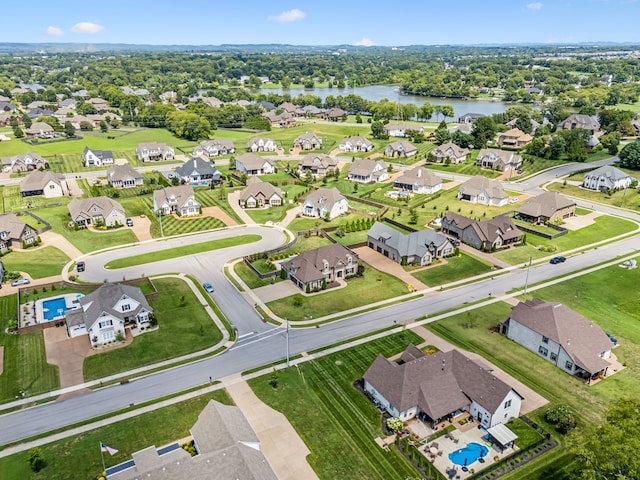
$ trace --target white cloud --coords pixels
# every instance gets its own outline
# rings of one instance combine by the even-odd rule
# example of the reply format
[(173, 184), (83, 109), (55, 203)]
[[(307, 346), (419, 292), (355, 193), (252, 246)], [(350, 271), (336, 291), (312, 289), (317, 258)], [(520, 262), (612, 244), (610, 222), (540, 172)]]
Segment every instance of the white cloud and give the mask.
[(306, 14), (302, 10), (298, 9), (294, 9), (285, 11), (277, 15), (268, 17), (268, 20), (279, 23), (289, 23), (301, 20), (305, 18)]
[(527, 4), (527, 9), (531, 11), (538, 11), (542, 9), (543, 5), (543, 3), (541, 2), (535, 2)]
[(94, 34), (100, 32), (104, 30), (104, 26), (96, 23), (88, 22), (79, 22), (74, 25), (71, 29), (72, 32), (80, 34)]
[(375, 44), (371, 39), (364, 37), (361, 40), (353, 44), (355, 46), (363, 46), (367, 47), (374, 46)]
[(57, 27), (51, 26), (50, 26), (46, 28), (45, 32), (47, 35), (56, 36), (60, 36), (64, 34), (63, 30)]

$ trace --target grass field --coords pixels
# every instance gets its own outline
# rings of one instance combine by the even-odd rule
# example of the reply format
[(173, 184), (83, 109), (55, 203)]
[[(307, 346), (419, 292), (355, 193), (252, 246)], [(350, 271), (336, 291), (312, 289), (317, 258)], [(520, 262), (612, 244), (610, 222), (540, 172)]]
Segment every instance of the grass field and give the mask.
[[(270, 302), (266, 305), (280, 317), (295, 321), (303, 320), (310, 315), (316, 318), (365, 305), (409, 293), (405, 283), (390, 275), (365, 264), (365, 271), (363, 276), (349, 280), (347, 287), (321, 293), (306, 297), (301, 294), (297, 294)], [(300, 305), (296, 306), (297, 298), (302, 300)]]
[[(160, 295), (149, 301), (158, 320), (159, 329), (136, 337), (130, 346), (84, 358), (84, 379), (90, 380), (99, 378), (205, 349), (215, 345), (223, 336), (184, 281), (176, 279), (155, 279), (154, 283)], [(185, 305), (179, 307), (179, 300), (184, 295)]]
[(93, 479), (103, 470), (99, 445), (103, 443), (118, 450), (114, 456), (105, 455), (105, 464), (109, 467), (131, 459), (131, 454), (153, 445), (162, 446), (189, 436), (190, 429), (196, 421), (199, 414), (212, 399), (228, 405), (234, 404), (225, 390), (219, 390), (125, 420), (88, 431), (41, 447), (46, 463), (46, 467), (37, 474), (32, 472), (28, 464), (28, 451), (21, 452), (0, 459), (0, 476), (5, 480), (33, 480), (45, 478), (53, 480), (76, 479)]
[(291, 368), (279, 372), (278, 388), (274, 389), (269, 385), (269, 376), (260, 377), (249, 381), (251, 387), (261, 400), (285, 415), (310, 449), (311, 454), (306, 458), (321, 479), (331, 480), (335, 479), (382, 480), (418, 478), (418, 474), (394, 447), (385, 452), (374, 442), (374, 438), (381, 435), (381, 414), (364, 395), (354, 388), (353, 382), (360, 378), (378, 354), (389, 356), (401, 352), (409, 342), (418, 343), (422, 340), (410, 331), (374, 341), (316, 360), (304, 363), (295, 369)]
[(242, 235), (230, 238), (209, 241), (181, 247), (169, 250), (165, 250), (123, 258), (111, 261), (105, 264), (105, 268), (115, 269), (128, 267), (190, 255), (193, 255), (210, 251), (238, 245), (242, 245), (259, 241), (263, 237), (253, 234), (248, 235)]
[(264, 224), (270, 221), (273, 222), (278, 222), (282, 220), (285, 216), (288, 209), (292, 207), (292, 205), (286, 204), (281, 206), (275, 207), (270, 207), (257, 209), (249, 208), (245, 209), (245, 211), (253, 220), (255, 222), (259, 224)]
[(14, 251), (2, 257), (2, 261), (6, 271), (20, 271), (28, 273), (34, 279), (44, 278), (60, 274), (63, 266), (71, 259), (67, 255), (57, 248), (53, 246), (46, 246), (31, 250), (19, 251)]
[[(272, 279), (261, 280), (245, 263), (241, 261), (237, 263), (234, 267), (235, 272), (244, 282), (247, 286), (251, 289), (259, 288), (263, 286), (270, 285), (272, 281)], [(279, 276), (273, 277), (273, 283), (283, 281)]]
[[(572, 185), (563, 186), (561, 182), (554, 182), (545, 186), (549, 190), (558, 192), (562, 194), (571, 196), (616, 207), (622, 207), (640, 212), (640, 190), (628, 189), (614, 192), (612, 195), (585, 189)], [(582, 179), (582, 175), (580, 175), (580, 182)]]
[(460, 253), (459, 257), (450, 257), (446, 259), (446, 263), (441, 263), (433, 267), (413, 273), (412, 274), (415, 278), (429, 286), (434, 286), (441, 285), (488, 272), (491, 270), (491, 265), (481, 260), (466, 253)]
[(17, 335), (5, 333), (11, 319), (17, 319), (17, 295), (0, 296), (0, 345), (4, 347), (4, 363), (3, 372), (0, 376), (0, 402), (6, 402), (14, 400), (20, 396), (20, 391), (25, 392), (29, 397), (58, 388), (59, 384), (58, 368), (46, 362), (43, 331)]

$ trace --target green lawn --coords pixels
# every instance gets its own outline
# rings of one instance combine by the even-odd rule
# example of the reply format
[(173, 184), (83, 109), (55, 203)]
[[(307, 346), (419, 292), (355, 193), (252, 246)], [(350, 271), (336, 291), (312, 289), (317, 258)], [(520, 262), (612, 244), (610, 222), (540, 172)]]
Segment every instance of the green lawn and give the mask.
[[(409, 293), (405, 283), (390, 275), (365, 264), (365, 271), (363, 276), (349, 280), (347, 287), (327, 291), (306, 297), (301, 294), (297, 294), (270, 302), (267, 305), (272, 311), (281, 317), (294, 321), (304, 320), (306, 316), (311, 315), (316, 318), (402, 295)], [(296, 297), (302, 300), (301, 305), (295, 306)]]
[(577, 230), (569, 231), (566, 235), (550, 240), (529, 233), (526, 237), (526, 245), (515, 247), (495, 254), (497, 258), (513, 265), (528, 262), (530, 257), (536, 259), (548, 256), (551, 254), (537, 249), (541, 246), (555, 246), (557, 253), (581, 247), (636, 230), (637, 224), (620, 218), (608, 216), (595, 217), (595, 224)]
[(539, 432), (532, 428), (519, 418), (514, 418), (507, 424), (508, 428), (518, 436), (518, 440), (516, 440), (516, 445), (521, 449), (527, 448), (541, 440), (542, 436)]
[(190, 255), (193, 255), (219, 249), (256, 242), (263, 238), (259, 235), (253, 234), (243, 235), (230, 238), (215, 240), (184, 246), (179, 248), (132, 256), (111, 261), (105, 264), (105, 268), (115, 269), (128, 267)]
[[(85, 358), (84, 365), (84, 378), (88, 381), (198, 351), (211, 347), (221, 340), (222, 335), (185, 282), (178, 279), (154, 279), (159, 295), (149, 301), (158, 320), (159, 328), (136, 337), (131, 345), (118, 349)], [(185, 299), (185, 306), (179, 306), (179, 300), (183, 295)]]
[(253, 289), (268, 285), (269, 285), (273, 282), (278, 282), (283, 281), (278, 275), (272, 279), (261, 280), (258, 276), (242, 261), (235, 264), (234, 269), (235, 273), (239, 276), (250, 289)]
[(434, 267), (419, 271), (412, 274), (416, 279), (429, 286), (434, 286), (441, 285), (488, 272), (491, 270), (491, 265), (477, 258), (466, 253), (460, 253), (459, 257), (450, 257), (446, 259), (446, 263), (440, 263)]
[(390, 356), (401, 352), (409, 342), (420, 343), (421, 339), (411, 332), (405, 332), (374, 341), (316, 360), (279, 372), (278, 388), (274, 389), (269, 384), (269, 375), (250, 380), (249, 384), (260, 399), (286, 416), (311, 451), (307, 459), (320, 479), (397, 480), (419, 478), (418, 473), (402, 456), (397, 449), (392, 447), (389, 452), (384, 451), (374, 442), (374, 438), (381, 435), (381, 414), (364, 395), (354, 388), (353, 383), (362, 376), (378, 354)]
[(22, 271), (28, 273), (34, 279), (44, 278), (60, 274), (63, 266), (70, 260), (68, 256), (60, 250), (53, 246), (47, 246), (36, 249), (21, 251), (14, 251), (2, 257), (2, 261), (6, 271)]
[[(547, 184), (546, 188), (552, 191), (556, 191), (562, 194), (571, 196), (616, 207), (622, 207), (640, 212), (640, 190), (627, 189), (627, 191), (623, 190), (614, 192), (612, 195), (580, 188), (578, 186), (568, 185), (564, 186), (559, 182)], [(579, 180), (582, 181), (583, 176), (581, 173)], [(637, 171), (634, 175), (638, 176)]]
[(233, 188), (225, 187), (225, 193), (224, 198), (220, 199), (220, 186), (214, 190), (206, 188), (195, 188), (196, 199), (200, 202), (203, 207), (216, 206), (225, 212), (239, 224), (243, 224), (244, 222), (235, 212), (230, 206), (226, 196), (234, 190)]
[(95, 478), (103, 470), (99, 445), (103, 443), (119, 451), (115, 456), (105, 455), (105, 465), (110, 467), (131, 459), (131, 454), (153, 445), (160, 446), (172, 443), (190, 435), (189, 431), (206, 405), (213, 399), (228, 405), (234, 404), (225, 390), (218, 390), (172, 405), (168, 406), (125, 420), (88, 431), (40, 447), (47, 464), (38, 475), (32, 472), (28, 464), (28, 451), (20, 452), (0, 459), (0, 476), (5, 480), (33, 480), (45, 478), (55, 480)]
[(264, 224), (270, 221), (273, 222), (279, 222), (285, 217), (287, 210), (293, 207), (294, 205), (286, 204), (281, 206), (275, 207), (271, 207), (255, 209), (249, 208), (245, 209), (245, 211), (253, 220), (255, 222), (259, 224)]
[(17, 294), (0, 297), (0, 345), (4, 347), (4, 363), (3, 372), (0, 376), (0, 402), (8, 402), (20, 397), (18, 392), (22, 391), (31, 396), (53, 390), (59, 387), (58, 367), (48, 364), (46, 360), (43, 331), (17, 335), (5, 333), (11, 319), (17, 319)]
[(351, 213), (346, 215), (337, 217), (330, 221), (329, 222), (315, 218), (307, 217), (300, 217), (296, 218), (286, 227), (293, 232), (307, 231), (317, 227), (324, 228), (335, 226), (343, 226), (348, 222), (352, 223), (358, 220), (369, 218), (362, 215)]

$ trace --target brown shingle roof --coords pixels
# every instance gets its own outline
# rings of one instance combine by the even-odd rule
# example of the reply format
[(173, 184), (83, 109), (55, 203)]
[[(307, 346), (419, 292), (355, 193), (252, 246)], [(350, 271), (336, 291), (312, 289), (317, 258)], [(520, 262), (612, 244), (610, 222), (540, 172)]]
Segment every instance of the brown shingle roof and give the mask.
[(549, 217), (553, 216), (558, 211), (576, 205), (576, 202), (565, 197), (556, 192), (548, 191), (529, 199), (518, 209), (518, 212), (533, 217), (538, 217), (542, 216)]

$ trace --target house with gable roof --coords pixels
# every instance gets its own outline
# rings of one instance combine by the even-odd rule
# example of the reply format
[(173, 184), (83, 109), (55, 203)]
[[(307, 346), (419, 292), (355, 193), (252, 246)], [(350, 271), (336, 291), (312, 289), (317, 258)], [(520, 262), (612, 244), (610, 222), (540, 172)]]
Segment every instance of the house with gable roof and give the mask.
[(115, 341), (119, 334), (125, 337), (125, 327), (129, 325), (134, 326), (142, 333), (149, 325), (153, 311), (140, 288), (119, 283), (105, 283), (93, 292), (78, 299), (78, 308), (67, 310), (65, 314), (68, 335), (72, 337), (88, 334), (92, 347)]
[(506, 215), (498, 215), (492, 219), (479, 221), (453, 212), (448, 211), (442, 219), (441, 226), (442, 233), (449, 234), (465, 243), (482, 250), (489, 251), (501, 248), (522, 242), (525, 234), (514, 224), (512, 219)]
[(584, 114), (573, 114), (564, 120), (558, 123), (557, 129), (562, 130), (583, 129), (588, 131), (593, 134), (600, 130), (600, 124), (596, 116), (591, 116)]
[(25, 129), (25, 131), (27, 138), (54, 138), (56, 135), (54, 128), (50, 125), (46, 123), (42, 122), (33, 122), (31, 126)]
[(388, 123), (383, 126), (385, 134), (391, 137), (407, 137), (409, 132), (415, 132), (422, 133), (424, 129), (423, 127), (417, 124), (397, 123)]
[(142, 174), (139, 173), (128, 164), (123, 164), (121, 165), (112, 165), (107, 172), (107, 181), (112, 188), (131, 188), (143, 185), (144, 183)]
[(2, 172), (18, 173), (44, 169), (48, 168), (48, 162), (41, 156), (31, 152), (27, 152), (27, 153), (10, 156), (2, 157)]
[(265, 175), (274, 173), (276, 169), (276, 164), (272, 160), (266, 159), (254, 153), (246, 153), (236, 157), (236, 170), (248, 176), (255, 175)]
[(205, 140), (200, 142), (198, 146), (194, 147), (192, 151), (192, 155), (197, 156), (204, 155), (208, 157), (211, 157), (235, 153), (235, 145), (231, 139), (215, 139), (211, 140)]
[(364, 137), (356, 135), (342, 139), (339, 143), (339, 149), (346, 152), (367, 152), (371, 151), (374, 147), (373, 143)]
[(262, 137), (256, 137), (249, 140), (247, 144), (247, 150), (250, 152), (272, 152), (276, 151), (278, 147), (274, 139)]
[(501, 333), (512, 340), (545, 359), (567, 373), (589, 379), (598, 375), (606, 375), (611, 364), (609, 360), (614, 343), (599, 326), (560, 303), (556, 302), (546, 302), (538, 298), (519, 303), (513, 307), (508, 318), (501, 322)]
[(89, 147), (85, 147), (83, 154), (83, 162), (85, 167), (92, 167), (110, 165), (114, 163), (113, 153), (109, 150), (100, 150), (90, 149)]
[(519, 417), (523, 397), (510, 386), (495, 376), (487, 366), (476, 362), (456, 349), (427, 355), (412, 344), (401, 355), (400, 362), (396, 362), (379, 355), (364, 374), (363, 379), (365, 392), (369, 394), (393, 417), (408, 420), (417, 416), (426, 419), (433, 429), (437, 424), (467, 410), (485, 429), (506, 423), (513, 418)]
[(471, 178), (464, 183), (459, 188), (457, 198), (461, 200), (490, 206), (503, 206), (507, 204), (508, 196), (504, 190), (500, 181), (489, 179), (483, 176), (478, 175)]
[(325, 154), (317, 153), (311, 153), (306, 155), (299, 161), (298, 170), (300, 176), (305, 176), (309, 171), (313, 178), (317, 178), (325, 176), (330, 173), (335, 172), (338, 164), (337, 160), (335, 158)]
[(175, 152), (173, 148), (164, 143), (154, 142), (145, 142), (138, 144), (136, 151), (138, 159), (144, 162), (153, 161), (160, 161), (173, 160), (175, 156)]
[(310, 250), (304, 251), (289, 260), (282, 262), (281, 267), (285, 270), (287, 277), (297, 286), (304, 291), (311, 291), (320, 290), (324, 282), (329, 283), (353, 274), (357, 273), (358, 255), (354, 252), (341, 244), (337, 243)]
[(349, 208), (349, 204), (347, 199), (336, 187), (331, 188), (319, 188), (309, 193), (304, 200), (302, 204), (302, 215), (307, 216), (331, 220), (338, 216), (346, 214)]
[(270, 183), (262, 181), (258, 176), (252, 176), (247, 181), (246, 187), (239, 193), (239, 205), (243, 208), (261, 208), (267, 206), (271, 207), (282, 206), (284, 195), (282, 191)]
[(543, 224), (549, 222), (553, 222), (575, 216), (576, 202), (555, 192), (547, 191), (543, 193), (527, 200), (518, 208), (516, 216), (520, 219), (530, 223), (534, 223)]
[(154, 212), (161, 212), (163, 216), (175, 213), (181, 216), (191, 216), (200, 214), (201, 204), (196, 200), (194, 191), (192, 185), (184, 184), (186, 185), (173, 186), (153, 191), (153, 208)]
[(518, 128), (513, 128), (503, 133), (499, 134), (497, 142), (500, 146), (504, 147), (515, 148), (521, 148), (532, 142), (533, 138), (530, 134), (526, 134)]
[(386, 181), (389, 177), (388, 170), (388, 166), (384, 161), (380, 160), (362, 159), (356, 158), (351, 165), (348, 172), (348, 179), (355, 182), (364, 183), (372, 183)]
[(585, 174), (582, 184), (583, 188), (603, 192), (607, 192), (610, 190), (618, 190), (628, 188), (631, 184), (632, 180), (629, 175), (615, 167), (610, 165), (605, 165)]
[(404, 233), (381, 222), (375, 222), (367, 234), (367, 243), (368, 247), (400, 264), (413, 264), (428, 265), (432, 263), (433, 259), (452, 254), (454, 250), (454, 246), (448, 238), (430, 229), (426, 229), (408, 233)]
[(445, 162), (448, 158), (451, 164), (458, 164), (466, 161), (469, 154), (470, 153), (468, 149), (459, 147), (459, 146), (451, 142), (438, 146), (429, 153), (434, 156), (437, 162)]
[(480, 150), (476, 159), (476, 164), (484, 168), (488, 168), (501, 171), (516, 170), (521, 167), (523, 161), (521, 156), (509, 151), (491, 148), (488, 148)]
[(108, 227), (112, 227), (124, 225), (126, 217), (124, 209), (120, 203), (113, 199), (105, 196), (81, 198), (73, 198), (68, 205), (71, 221), (80, 227), (86, 227), (93, 224), (102, 224)]
[(14, 212), (0, 215), (0, 252), (5, 252), (10, 248), (20, 247), (23, 245), (32, 245), (37, 243), (37, 231), (20, 219)]
[(176, 168), (176, 177), (183, 182), (189, 182), (196, 186), (199, 183), (207, 184), (210, 182), (218, 183), (222, 176), (221, 172), (214, 166), (212, 162), (200, 157), (194, 157), (186, 162), (182, 165)]
[(298, 148), (302, 150), (311, 150), (321, 148), (323, 141), (321, 137), (317, 135), (312, 132), (307, 132), (300, 135), (294, 139), (293, 146), (294, 148)]
[(41, 195), (47, 198), (53, 198), (65, 196), (69, 193), (65, 175), (49, 171), (44, 171), (34, 170), (24, 179), (20, 182), (20, 194), (24, 197), (37, 196)]
[(394, 187), (404, 191), (409, 191), (418, 194), (432, 194), (438, 191), (442, 188), (442, 179), (432, 172), (432, 171), (421, 166), (419, 166), (405, 172), (394, 180)]
[(399, 158), (411, 157), (416, 155), (419, 149), (414, 145), (407, 141), (401, 141), (392, 142), (386, 146), (384, 150), (384, 154), (386, 157)]

